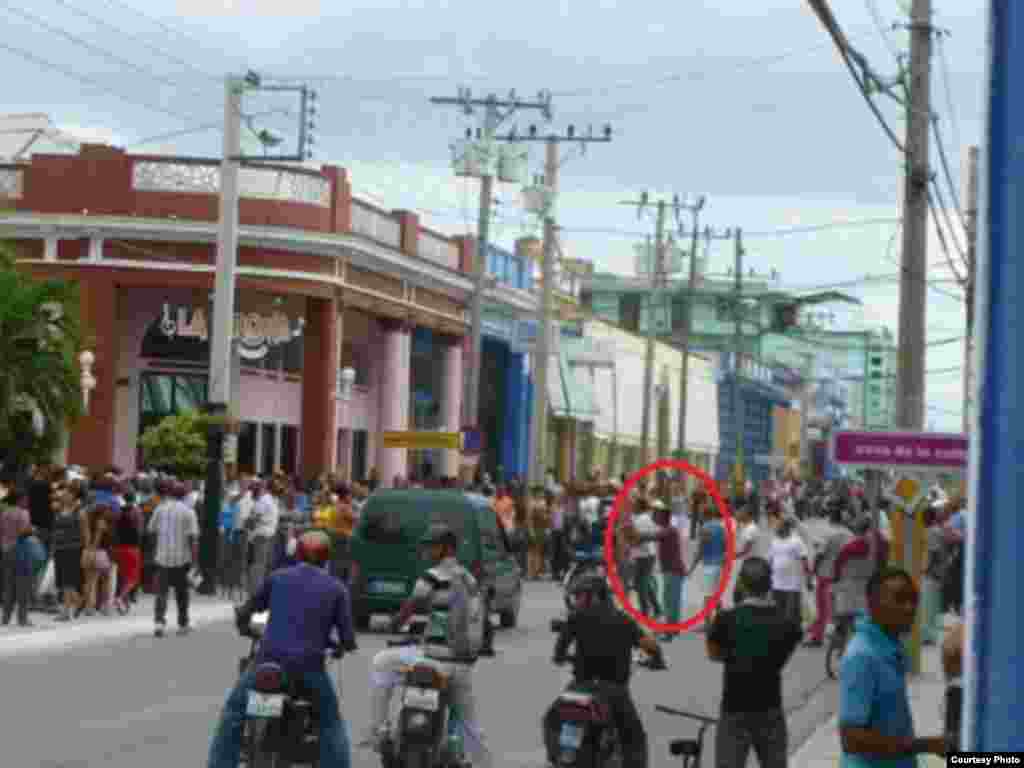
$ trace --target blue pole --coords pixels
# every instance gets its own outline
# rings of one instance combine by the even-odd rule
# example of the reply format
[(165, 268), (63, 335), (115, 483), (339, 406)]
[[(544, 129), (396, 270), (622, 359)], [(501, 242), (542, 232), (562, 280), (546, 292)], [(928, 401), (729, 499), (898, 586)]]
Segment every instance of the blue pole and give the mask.
[(1020, 137), (1024, 132), (1024, 9), (1019, 0), (990, 0), (987, 75), (989, 95), (980, 173), (979, 234), (975, 313), (977, 319), (975, 363), (978, 373), (971, 427), (971, 447), (965, 578), (966, 649), (965, 658), (963, 746), (971, 751), (1021, 750), (1020, 724), (1024, 721), (1024, 669), (1021, 640), (1024, 636), (1024, 605), (1015, 592), (1024, 581), (1024, 527), (1019, 520), (1024, 494), (1024, 352), (1020, 340), (1020, 329), (1024, 327), (1024, 184), (1024, 155), (1020, 150)]

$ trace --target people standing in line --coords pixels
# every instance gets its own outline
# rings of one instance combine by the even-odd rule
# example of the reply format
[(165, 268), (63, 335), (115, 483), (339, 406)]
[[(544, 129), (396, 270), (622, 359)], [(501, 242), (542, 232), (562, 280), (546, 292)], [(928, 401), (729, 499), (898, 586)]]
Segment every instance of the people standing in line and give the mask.
[(199, 525), (195, 510), (184, 503), (187, 492), (183, 484), (175, 483), (169, 488), (170, 496), (161, 503), (147, 524), (147, 532), (155, 536), (155, 576), (157, 595), (155, 603), (155, 637), (163, 637), (166, 630), (166, 615), (169, 589), (174, 588), (178, 620), (178, 634), (183, 635), (190, 631), (189, 610), (189, 572), (193, 564), (198, 562)]
[(84, 608), (82, 562), (84, 531), (87, 524), (82, 507), (80, 494), (77, 487), (72, 485), (61, 488), (54, 495), (54, 503), (58, 509), (54, 521), (52, 543), (56, 586), (62, 602), (62, 610), (56, 620), (66, 622), (77, 616)]
[(3, 597), (3, 609), (2, 624), (8, 626), (16, 610), (18, 624), (24, 627), (31, 626), (29, 617), (32, 583), (32, 572), (19, 566), (17, 546), (20, 538), (32, 535), (32, 529), (26, 494), (21, 491), (10, 491), (0, 507), (0, 550), (2, 571)]
[(839, 730), (842, 749), (841, 768), (915, 768), (917, 754), (945, 755), (948, 746), (944, 736), (916, 738), (907, 687), (907, 657), (901, 641), (913, 626), (918, 606), (919, 595), (910, 575), (902, 569), (887, 567), (874, 573), (868, 583), (866, 597), (869, 615), (858, 619), (855, 633), (848, 644), (840, 665), (840, 697)]
[[(112, 564), (111, 553), (113, 542), (113, 508), (108, 501), (91, 503), (86, 512), (86, 530), (83, 545), (82, 563), (85, 595), (85, 614), (91, 617), (97, 610), (104, 615), (109, 615), (108, 599)], [(100, 498), (110, 498), (105, 494), (101, 493)]]
[(278, 507), (268, 486), (262, 481), (256, 481), (252, 488), (253, 504), (251, 513), (247, 522), (250, 534), (249, 539), (251, 552), (248, 585), (248, 594), (253, 596), (266, 577), (269, 569), (272, 550), (272, 543), (277, 532), (279, 521)]
[(113, 559), (117, 566), (118, 583), (113, 603), (118, 612), (123, 615), (127, 614), (130, 608), (128, 597), (141, 580), (142, 554), (142, 539), (144, 528), (144, 522), (141, 510), (137, 504), (134, 493), (129, 493), (124, 496), (125, 502), (120, 514), (116, 516), (113, 533)]
[(540, 579), (544, 570), (544, 551), (549, 525), (549, 512), (543, 494), (543, 488), (535, 487), (529, 502), (529, 529), (528, 578), (532, 580)]
[[(688, 574), (693, 572), (699, 564), (703, 565), (703, 580), (705, 605), (709, 605), (718, 588), (726, 551), (726, 529), (720, 518), (720, 512), (715, 504), (703, 503), (704, 521), (701, 527), (698, 552)], [(720, 603), (709, 610), (705, 623), (699, 631), (705, 632), (709, 629), (720, 606)]]
[[(31, 523), (39, 540), (42, 544), (48, 558), (52, 556), (52, 544), (51, 539), (56, 509), (53, 500), (55, 487), (63, 475), (63, 471), (48, 463), (44, 463), (35, 468), (28, 490), (28, 504)], [(34, 607), (42, 609), (42, 601), (38, 596), (38, 583), (34, 581), (32, 591)]]
[(747, 504), (736, 512), (736, 530), (735, 561), (731, 570), (729, 584), (723, 596), (722, 604), (728, 606), (735, 606), (738, 602), (735, 595), (740, 571), (743, 562), (752, 557), (759, 556), (758, 545), (760, 534), (760, 530), (754, 521), (751, 505)]
[(745, 768), (751, 748), (756, 755), (761, 768), (787, 768), (788, 734), (782, 698), (782, 671), (799, 644), (802, 634), (800, 627), (777, 611), (772, 598), (772, 577), (769, 562), (751, 555), (738, 568), (737, 606), (719, 613), (707, 637), (706, 650), (710, 660), (723, 663), (723, 691), (716, 734), (716, 765), (720, 768)]
[(961, 735), (963, 690), (962, 679), (962, 664), (964, 644), (964, 622), (959, 620), (947, 630), (942, 644), (942, 655), (943, 667), (946, 680), (945, 707), (945, 731), (948, 745), (951, 750), (960, 750)]
[(805, 582), (811, 575), (808, 550), (802, 538), (798, 535), (792, 518), (784, 517), (775, 517), (776, 528), (770, 551), (770, 562), (772, 574), (772, 589), (777, 608), (783, 617), (794, 622), (802, 629), (802, 598)]
[(859, 520), (855, 521), (852, 528), (854, 536), (840, 551), (835, 564), (832, 589), (833, 595), (833, 620), (837, 623), (841, 620), (849, 620), (858, 615), (867, 611), (866, 597), (868, 584), (872, 575), (878, 570), (875, 552), (877, 544), (870, 518), (866, 515)]
[(218, 581), (219, 588), (223, 596), (229, 596), (240, 589), (241, 560), (235, 559), (236, 551), (235, 543), (239, 535), (238, 523), (240, 501), (243, 495), (243, 491), (235, 464), (230, 464), (225, 466), (228, 480), (225, 488), (221, 514), (219, 521), (218, 558), (220, 577)]
[(651, 507), (655, 504), (660, 511), (665, 507), (660, 501), (649, 502), (642, 498), (637, 503), (631, 526), (631, 535), (636, 539), (630, 550), (633, 583), (638, 599), (641, 612), (654, 618), (660, 617), (661, 609), (657, 595), (654, 572), (658, 553), (655, 539), (660, 535), (659, 527), (651, 517)]
[(942, 586), (948, 561), (946, 559), (947, 549), (940, 510), (935, 507), (930, 507), (925, 511), (926, 549), (926, 559), (922, 582), (922, 604), (921, 637), (923, 645), (932, 646), (938, 643), (942, 633), (941, 621), (942, 611)]
[(547, 492), (547, 502), (550, 513), (551, 526), (550, 531), (550, 561), (552, 578), (556, 581), (560, 581), (563, 575), (568, 568), (568, 552), (565, 532), (567, 511), (566, 506), (567, 498), (563, 487), (556, 484), (553, 489)]
[(331, 572), (337, 578), (347, 583), (351, 567), (351, 541), (356, 525), (356, 516), (352, 503), (352, 493), (345, 484), (337, 484), (332, 500), (335, 509)]
[(823, 647), (826, 627), (832, 620), (832, 588), (835, 578), (835, 565), (842, 548), (853, 539), (853, 533), (843, 524), (844, 510), (843, 505), (836, 505), (830, 510), (828, 525), (824, 532), (824, 540), (821, 552), (815, 557), (814, 570), (816, 578), (816, 620), (809, 629), (806, 643), (808, 647)]

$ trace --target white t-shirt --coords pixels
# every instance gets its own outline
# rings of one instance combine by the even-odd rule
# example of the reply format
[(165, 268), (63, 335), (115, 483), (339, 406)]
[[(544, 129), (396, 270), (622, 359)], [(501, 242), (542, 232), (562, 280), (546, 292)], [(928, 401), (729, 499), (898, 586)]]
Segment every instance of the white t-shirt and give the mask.
[[(659, 528), (656, 523), (652, 520), (649, 514), (634, 515), (633, 523), (635, 530), (641, 535), (647, 535), (659, 532)], [(633, 559), (657, 556), (657, 545), (655, 541), (648, 541), (632, 546), (631, 555)]]
[(809, 557), (807, 548), (802, 539), (795, 532), (785, 539), (776, 537), (772, 541), (770, 551), (770, 560), (772, 571), (772, 587), (776, 590), (792, 592), (801, 592), (803, 587), (804, 571), (802, 560)]
[(748, 546), (752, 545), (751, 550), (747, 553), (745, 557), (754, 557), (763, 556), (760, 550), (760, 530), (754, 521), (740, 528), (739, 539), (736, 549), (737, 553), (743, 552)]

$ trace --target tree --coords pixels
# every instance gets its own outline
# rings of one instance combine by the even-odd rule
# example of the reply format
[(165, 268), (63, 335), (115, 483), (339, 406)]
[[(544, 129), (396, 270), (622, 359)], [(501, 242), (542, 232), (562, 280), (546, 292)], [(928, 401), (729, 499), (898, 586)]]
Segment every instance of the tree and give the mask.
[(0, 456), (11, 464), (22, 466), (32, 462), (48, 460), (58, 448), (65, 431), (82, 412), (81, 372), (77, 356), (82, 347), (82, 335), (78, 289), (74, 283), (61, 280), (33, 280), (17, 269), (14, 248), (0, 242)]
[(209, 421), (205, 416), (196, 411), (188, 411), (168, 416), (145, 431), (140, 441), (143, 450), (144, 462), (147, 466), (164, 471), (179, 477), (194, 478), (202, 475), (206, 464), (207, 436)]

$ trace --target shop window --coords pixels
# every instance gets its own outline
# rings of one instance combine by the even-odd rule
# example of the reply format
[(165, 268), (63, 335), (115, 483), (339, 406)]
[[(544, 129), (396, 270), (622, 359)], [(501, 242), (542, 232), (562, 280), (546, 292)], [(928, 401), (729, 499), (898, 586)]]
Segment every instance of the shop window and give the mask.
[(140, 434), (167, 416), (191, 410), (200, 410), (207, 402), (207, 378), (205, 374), (187, 374), (153, 373), (147, 372), (140, 375), (140, 419), (139, 430)]
[(262, 435), (261, 446), (262, 459), (260, 469), (261, 474), (269, 474), (274, 470), (275, 464), (275, 453), (276, 433), (274, 424), (261, 424)]
[(237, 458), (238, 470), (243, 473), (250, 474), (254, 474), (256, 467), (256, 436), (259, 425), (252, 422), (245, 422), (241, 425), (238, 437), (238, 454)]
[(289, 425), (283, 425), (281, 429), (281, 471), (290, 476), (296, 474), (298, 466), (299, 456), (299, 428)]
[(342, 346), (341, 362), (340, 369), (351, 367), (355, 372), (355, 386), (369, 387), (370, 359), (369, 346), (362, 344), (356, 344), (352, 342), (344, 342)]
[(368, 472), (367, 460), (368, 456), (368, 435), (366, 430), (355, 430), (352, 434), (351, 476), (354, 481), (361, 482), (365, 482)]

